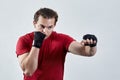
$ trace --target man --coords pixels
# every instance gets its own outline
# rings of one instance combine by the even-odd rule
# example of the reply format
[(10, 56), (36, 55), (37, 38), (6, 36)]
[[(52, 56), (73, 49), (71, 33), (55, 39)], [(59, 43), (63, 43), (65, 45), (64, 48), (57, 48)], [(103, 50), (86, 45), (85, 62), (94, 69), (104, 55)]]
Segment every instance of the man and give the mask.
[(21, 69), (22, 68), (24, 76), (24, 80), (63, 80), (64, 71), (64, 67), (65, 57), (67, 52), (70, 52), (74, 54), (85, 56), (92, 56), (96, 53), (96, 49), (97, 39), (95, 36), (96, 35), (88, 34), (87, 34), (83, 36), (83, 40), (80, 42), (78, 42), (71, 37), (65, 34), (54, 32), (56, 31), (53, 31), (55, 26), (58, 19), (58, 15), (54, 10), (47, 8), (41, 8), (34, 14), (34, 18), (33, 22), (35, 30), (35, 31), (26, 34), (20, 37), (17, 43), (16, 48), (16, 52)]

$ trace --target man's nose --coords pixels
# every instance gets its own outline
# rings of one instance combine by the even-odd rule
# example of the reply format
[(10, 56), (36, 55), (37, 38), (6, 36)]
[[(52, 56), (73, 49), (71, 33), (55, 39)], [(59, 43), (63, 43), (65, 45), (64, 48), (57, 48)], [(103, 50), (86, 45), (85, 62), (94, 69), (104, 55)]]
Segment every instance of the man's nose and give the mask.
[(44, 28), (43, 31), (45, 33), (47, 29), (48, 28)]

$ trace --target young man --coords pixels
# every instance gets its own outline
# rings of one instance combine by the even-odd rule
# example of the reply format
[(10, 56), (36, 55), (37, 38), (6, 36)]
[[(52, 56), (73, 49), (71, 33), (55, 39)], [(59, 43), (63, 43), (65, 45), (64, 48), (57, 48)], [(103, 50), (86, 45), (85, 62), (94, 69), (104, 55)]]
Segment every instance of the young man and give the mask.
[(56, 31), (53, 31), (55, 26), (58, 19), (58, 15), (54, 10), (47, 8), (41, 8), (35, 13), (34, 18), (33, 24), (34, 24), (35, 31), (26, 34), (20, 37), (17, 43), (16, 48), (16, 52), (21, 69), (22, 68), (24, 76), (24, 80), (63, 80), (64, 71), (64, 67), (65, 57), (67, 52), (70, 52), (74, 54), (85, 56), (92, 56), (96, 53), (96, 49), (97, 39), (94, 35), (90, 34), (87, 34), (83, 36), (83, 40), (80, 42), (75, 41), (73, 38), (67, 35), (55, 32)]

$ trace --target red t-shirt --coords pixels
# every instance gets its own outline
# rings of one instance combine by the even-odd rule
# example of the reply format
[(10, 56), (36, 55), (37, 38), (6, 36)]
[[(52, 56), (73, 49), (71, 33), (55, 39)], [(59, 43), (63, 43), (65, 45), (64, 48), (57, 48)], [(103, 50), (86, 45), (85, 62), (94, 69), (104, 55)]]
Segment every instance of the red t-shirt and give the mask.
[[(38, 67), (37, 69), (32, 76), (28, 76), (24, 75), (24, 80), (63, 80), (64, 71), (64, 67), (65, 57), (68, 50), (68, 48), (71, 42), (75, 40), (74, 39), (67, 35), (59, 33), (53, 32), (52, 33), (48, 38), (44, 40), (40, 49), (38, 61)], [(33, 32), (31, 33), (29, 33), (19, 38), (19, 39), (16, 46), (16, 52), (17, 56), (18, 56), (25, 53), (25, 52), (29, 52), (32, 46), (33, 39), (34, 35)]]

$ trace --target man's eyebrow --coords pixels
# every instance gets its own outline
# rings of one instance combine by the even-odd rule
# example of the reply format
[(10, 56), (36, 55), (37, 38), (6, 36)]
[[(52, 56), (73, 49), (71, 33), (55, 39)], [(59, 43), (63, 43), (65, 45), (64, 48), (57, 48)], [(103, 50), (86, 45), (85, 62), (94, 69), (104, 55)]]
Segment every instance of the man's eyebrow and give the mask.
[(49, 26), (47, 27), (53, 27), (53, 25)]
[(43, 26), (45, 25), (40, 24), (43, 28), (46, 27), (53, 27), (53, 25), (47, 26)]
[(45, 28), (45, 26), (41, 24), (39, 25), (43, 28)]

